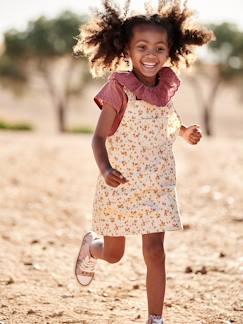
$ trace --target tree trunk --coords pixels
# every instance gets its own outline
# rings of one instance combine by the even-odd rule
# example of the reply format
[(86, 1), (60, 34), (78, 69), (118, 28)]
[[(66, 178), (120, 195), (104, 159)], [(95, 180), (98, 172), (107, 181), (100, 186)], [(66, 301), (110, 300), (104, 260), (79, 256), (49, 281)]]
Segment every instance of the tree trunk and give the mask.
[(221, 81), (220, 79), (216, 79), (208, 98), (207, 103), (203, 105), (203, 117), (206, 135), (208, 136), (212, 136), (213, 135), (212, 124), (212, 117), (213, 107), (215, 103), (216, 97), (218, 93), (219, 87), (221, 83)]
[(61, 100), (58, 104), (57, 110), (58, 120), (58, 130), (62, 133), (66, 132), (66, 114), (65, 107), (62, 101)]
[(212, 109), (210, 109), (210, 107), (206, 105), (204, 105), (203, 112), (203, 120), (204, 124), (205, 132), (207, 136), (212, 136), (213, 134), (212, 135), (211, 119), (212, 121), (211, 115)]
[(203, 97), (202, 92), (201, 86), (197, 78), (193, 76), (194, 77), (190, 76), (188, 79), (192, 85), (195, 91), (196, 98), (197, 102), (199, 99), (201, 103), (202, 115), (202, 120), (205, 131), (206, 136), (211, 136), (213, 135), (212, 124), (212, 115), (214, 103), (218, 92), (221, 81), (219, 78), (216, 79), (213, 85), (207, 100)]
[(46, 82), (47, 87), (50, 97), (51, 98), (56, 109), (57, 116), (58, 130), (63, 133), (67, 131), (66, 126), (66, 108), (68, 104), (68, 100), (70, 95), (70, 82), (74, 67), (74, 59), (71, 59), (67, 69), (64, 82), (65, 82), (64, 90), (64, 94), (60, 94), (52, 79), (49, 67), (48, 62), (44, 61), (45, 60), (40, 61), (39, 66), (39, 70), (41, 71), (44, 78)]

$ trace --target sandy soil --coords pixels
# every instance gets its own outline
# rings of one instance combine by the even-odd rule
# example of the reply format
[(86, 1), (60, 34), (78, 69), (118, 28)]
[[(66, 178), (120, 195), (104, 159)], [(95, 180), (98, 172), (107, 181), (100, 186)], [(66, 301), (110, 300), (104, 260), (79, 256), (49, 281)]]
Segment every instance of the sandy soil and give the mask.
[[(18, 134), (1, 132), (0, 137), (0, 187), (0, 323), (8, 324), (49, 323), (145, 323), (147, 312), (145, 278), (146, 270), (142, 256), (140, 236), (128, 236), (124, 258), (118, 264), (108, 264), (103, 261), (99, 261), (94, 281), (89, 287), (82, 288), (76, 283), (73, 272), (74, 263), (84, 231), (90, 229), (92, 202), (98, 170), (94, 160), (90, 144), (91, 136), (61, 136), (38, 134)], [(239, 297), (243, 281), (242, 276), (243, 264), (242, 197), (243, 157), (242, 142), (238, 140), (217, 139), (203, 140), (198, 146), (191, 146), (179, 138), (175, 147), (177, 165), (178, 195), (185, 231), (166, 233), (166, 241), (167, 285), (164, 315), (168, 324), (221, 323), (242, 323), (243, 313), (243, 299)]]

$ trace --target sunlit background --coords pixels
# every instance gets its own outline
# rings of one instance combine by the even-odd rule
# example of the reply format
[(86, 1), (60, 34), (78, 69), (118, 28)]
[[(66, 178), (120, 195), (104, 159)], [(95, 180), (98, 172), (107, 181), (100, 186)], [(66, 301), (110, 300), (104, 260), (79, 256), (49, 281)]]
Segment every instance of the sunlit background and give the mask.
[[(18, 1), (16, 0), (11, 0), (7, 1), (2, 1), (0, 15), (0, 31), (2, 34), (5, 30), (13, 27), (18, 28), (24, 28), (28, 20), (37, 18), (41, 15), (45, 15), (49, 17), (53, 17), (65, 9), (71, 10), (79, 14), (82, 13), (88, 13), (89, 9), (86, 1), (67, 0), (44, 0), (40, 2), (29, 0)], [(192, 8), (198, 11), (199, 19), (204, 22), (212, 22), (216, 23), (224, 21), (228, 21), (236, 23), (243, 27), (242, 12), (243, 8), (243, 4), (241, 0), (234, 0), (230, 1), (222, 0), (189, 0), (188, 5)], [(137, 0), (131, 0), (131, 9), (139, 10), (143, 10), (143, 1)], [(99, 0), (92, 0), (92, 6), (102, 7)], [(116, 2), (122, 6), (125, 2), (120, 0)], [(157, 1), (153, 0), (152, 2), (156, 7)]]
[[(29, 122), (36, 131), (53, 132), (57, 129), (69, 128), (77, 131), (92, 132), (95, 126), (99, 112), (93, 102), (93, 96), (104, 80), (91, 80), (86, 63), (82, 61), (71, 68), (68, 62), (72, 54), (72, 50), (78, 31), (79, 19), (84, 21), (90, 12), (90, 8), (97, 7), (102, 8), (101, 1), (96, 0), (92, 1), (92, 7), (87, 6), (86, 1), (43, 1), (39, 2), (27, 0), (19, 2), (10, 0), (1, 3), (0, 18), (0, 27), (1, 51), (4, 52), (6, 38), (12, 49), (7, 61), (2, 53), (0, 72), (1, 95), (0, 100), (0, 118), (3, 128), (6, 121), (15, 119), (24, 124)], [(182, 71), (181, 77), (184, 81), (182, 86), (175, 99), (183, 119), (187, 123), (193, 120), (200, 124), (207, 134), (225, 136), (242, 136), (243, 132), (241, 127), (242, 113), (242, 96), (240, 88), (242, 81), (242, 45), (239, 49), (239, 44), (242, 38), (243, 23), (241, 17), (243, 6), (241, 0), (225, 1), (188, 0), (188, 5), (197, 12), (196, 21), (205, 24), (214, 24), (218, 29), (219, 41), (215, 46), (199, 48), (196, 52), (199, 58), (193, 68), (187, 71)], [(46, 22), (58, 19), (63, 22), (68, 19), (70, 26), (69, 30), (62, 25), (65, 36), (65, 50), (55, 54), (56, 60), (50, 59), (45, 68), (52, 63), (52, 68), (48, 73), (41, 73), (37, 63), (31, 65), (30, 60), (21, 59), (20, 51), (30, 21), (36, 24), (36, 35), (30, 37), (37, 40), (38, 36), (38, 28), (45, 28), (47, 40), (51, 37), (55, 39), (55, 43), (60, 45), (63, 41), (61, 34), (50, 36), (47, 25), (37, 28), (39, 17), (45, 17)], [(65, 74), (69, 73), (69, 77), (72, 90), (65, 103), (56, 103), (52, 93), (56, 91), (55, 97), (60, 97), (63, 90)], [(130, 12), (144, 12), (144, 5), (142, 1), (131, 1)], [(33, 54), (29, 49), (29, 54), (36, 62), (41, 58), (41, 54)], [(13, 32), (21, 45), (15, 44), (15, 50), (12, 43)], [(60, 110), (60, 105), (63, 105), (63, 116), (55, 117), (56, 111)], [(118, 5), (122, 8), (126, 1), (117, 1)], [(22, 78), (22, 83), (14, 77), (14, 73)], [(75, 83), (75, 74), (76, 79), (80, 77), (84, 82)], [(227, 71), (222, 72), (222, 66), (230, 67)], [(158, 1), (152, 1), (152, 5), (155, 9)], [(60, 126), (60, 119), (64, 119), (65, 125)], [(69, 12), (69, 16), (63, 17), (64, 11)], [(235, 44), (231, 43), (231, 39), (236, 39)], [(27, 63), (23, 70), (23, 60)], [(46, 96), (42, 96), (42, 91), (46, 91)], [(47, 46), (43, 42), (43, 47)]]
[[(91, 287), (80, 289), (74, 279), (73, 268), (83, 232), (91, 229), (92, 206), (98, 172), (90, 141), (101, 111), (92, 100), (107, 79), (91, 79), (86, 58), (73, 58), (72, 49), (80, 26), (87, 18), (89, 13), (87, 4), (100, 7), (100, 1), (68, 0), (0, 0), (0, 323), (32, 324), (37, 323), (145, 323), (147, 308), (145, 279), (146, 269), (142, 258), (141, 239), (136, 236), (126, 238), (126, 253), (120, 263), (108, 265), (101, 261)], [(242, 231), (243, 153), (242, 145), (243, 131), (243, 2), (239, 0), (189, 0), (188, 5), (199, 13), (195, 21), (212, 26), (218, 40), (198, 51), (198, 58), (193, 67), (180, 73), (181, 85), (175, 97), (175, 106), (185, 125), (200, 124), (204, 136), (197, 146), (188, 144), (183, 138), (178, 138), (174, 146), (176, 161), (178, 199), (185, 231), (166, 234), (168, 277), (165, 310), (166, 323), (171, 324), (203, 323), (207, 324), (242, 323), (242, 268), (243, 235)], [(132, 1), (131, 10), (143, 11), (143, 1)], [(125, 1), (117, 1), (122, 7)]]

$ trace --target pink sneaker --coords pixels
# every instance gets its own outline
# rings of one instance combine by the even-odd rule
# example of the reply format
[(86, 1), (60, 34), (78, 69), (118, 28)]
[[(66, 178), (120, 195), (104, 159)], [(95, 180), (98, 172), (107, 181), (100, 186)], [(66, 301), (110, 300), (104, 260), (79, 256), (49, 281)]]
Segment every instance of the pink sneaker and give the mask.
[(92, 241), (99, 238), (95, 232), (91, 231), (88, 231), (84, 236), (81, 245), (80, 249), (75, 266), (75, 275), (77, 279), (77, 280), (81, 285), (86, 286), (90, 284), (94, 276), (97, 259), (91, 256), (90, 251), (90, 245)]
[(148, 319), (146, 323), (147, 324), (163, 324), (165, 323), (163, 317), (162, 317), (159, 315), (149, 315)]

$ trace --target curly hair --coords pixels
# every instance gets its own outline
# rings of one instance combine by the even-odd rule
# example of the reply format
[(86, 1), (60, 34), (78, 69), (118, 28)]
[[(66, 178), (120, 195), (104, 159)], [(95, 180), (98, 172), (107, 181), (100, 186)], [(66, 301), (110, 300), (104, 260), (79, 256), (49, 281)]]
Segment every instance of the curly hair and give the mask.
[(181, 0), (159, 0), (158, 7), (155, 13), (147, 1), (145, 4), (146, 15), (132, 15), (127, 18), (129, 12), (130, 0), (127, 0), (123, 12), (110, 0), (103, 0), (104, 11), (100, 11), (96, 10), (92, 19), (87, 24), (80, 26), (80, 33), (77, 38), (77, 42), (73, 49), (74, 55), (78, 57), (84, 54), (89, 60), (92, 76), (101, 76), (107, 71), (113, 71), (117, 70), (123, 66), (126, 59), (125, 48), (130, 41), (133, 35), (133, 28), (138, 25), (152, 25), (162, 27), (168, 34), (169, 56), (172, 67), (178, 68), (183, 65), (189, 67), (194, 57), (193, 50), (193, 46), (201, 46), (215, 39), (213, 32), (205, 27), (199, 25), (193, 24), (192, 18), (196, 13), (187, 7), (187, 1), (185, 1), (181, 7)]

